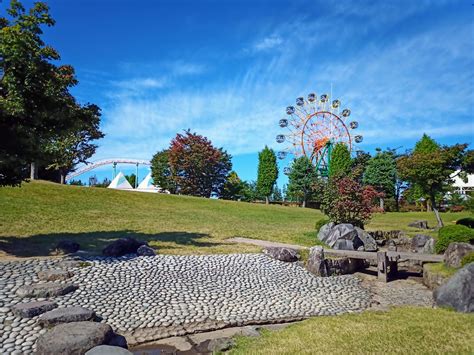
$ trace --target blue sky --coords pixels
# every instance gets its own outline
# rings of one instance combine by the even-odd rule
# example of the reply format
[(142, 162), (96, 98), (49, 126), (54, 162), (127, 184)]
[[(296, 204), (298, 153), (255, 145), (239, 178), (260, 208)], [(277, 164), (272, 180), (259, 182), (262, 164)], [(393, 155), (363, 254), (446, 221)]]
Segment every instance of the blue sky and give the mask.
[[(45, 41), (61, 52), (62, 62), (74, 65), (80, 84), (72, 91), (82, 103), (91, 102), (98, 104), (103, 110), (102, 128), (106, 135), (92, 160), (115, 157), (150, 159), (153, 153), (168, 146), (170, 140), (176, 133), (188, 128), (210, 138), (215, 145), (224, 147), (233, 157), (234, 168), (243, 179), (256, 179), (257, 152), (267, 145), (279, 149), (274, 137), (282, 131), (277, 124), (287, 105), (294, 104), (295, 98), (313, 92), (329, 92), (332, 84), (333, 93), (360, 123), (359, 133), (365, 137), (360, 149), (372, 151), (377, 147), (410, 148), (425, 131), (441, 143), (474, 142), (474, 8), (471, 1), (231, 1), (50, 0), (49, 4), (57, 25), (45, 31)], [(99, 177), (111, 175), (111, 168), (95, 171)], [(132, 173), (133, 167), (124, 167), (120, 170)], [(279, 181), (280, 187), (286, 180), (282, 177)]]

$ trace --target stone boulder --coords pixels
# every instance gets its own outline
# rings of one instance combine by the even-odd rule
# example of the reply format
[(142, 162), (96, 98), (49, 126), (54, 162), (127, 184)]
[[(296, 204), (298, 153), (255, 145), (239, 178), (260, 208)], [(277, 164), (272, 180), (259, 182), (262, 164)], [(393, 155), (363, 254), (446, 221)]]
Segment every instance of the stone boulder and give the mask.
[(274, 259), (285, 262), (294, 262), (299, 260), (299, 256), (298, 252), (294, 249), (283, 247), (268, 247), (263, 250), (263, 253)]
[(474, 311), (474, 263), (470, 263), (458, 271), (449, 280), (434, 291), (434, 298), (437, 305), (451, 307), (460, 312), (470, 313)]
[(95, 312), (91, 310), (82, 307), (76, 306), (71, 306), (73, 307), (60, 308), (49, 311), (41, 315), (38, 320), (39, 325), (48, 327), (63, 323), (79, 322), (86, 321), (92, 321), (95, 317)]
[(12, 307), (12, 311), (15, 316), (23, 318), (31, 318), (52, 310), (58, 306), (56, 303), (48, 301), (40, 301), (37, 302), (20, 303)]
[(326, 239), (327, 240), (332, 229), (335, 225), (335, 223), (334, 222), (330, 222), (322, 226), (321, 227), (318, 233), (317, 238), (322, 241), (326, 243)]
[(144, 242), (140, 242), (132, 238), (126, 237), (128, 238), (119, 239), (113, 242), (104, 248), (102, 252), (104, 255), (114, 257), (122, 256), (127, 254), (136, 253), (139, 247), (143, 245), (148, 245)]
[(60, 241), (56, 246), (55, 249), (66, 254), (73, 253), (77, 252), (80, 248), (80, 244), (76, 242), (68, 240), (62, 240), (64, 241)]
[(352, 242), (353, 249), (351, 250), (356, 250), (363, 243), (359, 240), (354, 243), (354, 241), (357, 237), (357, 232), (352, 224), (339, 224), (332, 227), (330, 231), (325, 240), (321, 240), (332, 248), (334, 248), (337, 241), (342, 239), (347, 240)]
[(114, 334), (110, 325), (93, 322), (75, 322), (71, 323), (59, 324), (40, 336), (36, 343), (37, 347), (36, 354), (40, 355), (63, 354), (83, 354), (95, 347), (107, 343)]
[(417, 220), (419, 221), (415, 221), (408, 224), (409, 227), (412, 227), (420, 229), (429, 229), (428, 224), (429, 223), (425, 220)]
[(310, 272), (317, 276), (325, 277), (329, 275), (327, 266), (324, 255), (324, 249), (320, 246), (315, 246), (310, 248), (310, 250), (306, 268)]
[(377, 244), (375, 239), (369, 233), (362, 229), (358, 227), (354, 227), (357, 232), (357, 237), (359, 238), (363, 245), (363, 250), (366, 251), (377, 251)]
[(455, 243), (450, 243), (447, 249), (444, 254), (444, 261), (447, 266), (457, 268), (461, 266), (461, 262), (464, 256), (474, 252), (474, 246), (468, 243), (458, 242), (453, 242)]
[(84, 354), (87, 355), (132, 355), (134, 354), (126, 349), (114, 346), (106, 345), (100, 345), (91, 349)]
[(71, 292), (75, 291), (78, 287), (73, 284), (62, 284), (58, 283), (48, 282), (48, 283), (28, 285), (22, 286), (17, 289), (16, 294), (20, 297), (46, 298), (64, 295)]
[(413, 237), (411, 241), (410, 248), (411, 252), (428, 254), (429, 253), (433, 253), (434, 249), (434, 242), (435, 242), (433, 238), (429, 236), (421, 234), (418, 234)]
[(47, 281), (52, 281), (65, 280), (70, 278), (75, 275), (71, 272), (66, 270), (58, 269), (54, 269), (52, 270), (47, 270), (39, 271), (37, 275), (40, 280)]
[(340, 258), (336, 258), (326, 259), (326, 263), (328, 272), (328, 276), (338, 275), (342, 275), (351, 274), (365, 267), (364, 260), (345, 257)]
[(150, 247), (146, 245), (141, 245), (137, 250), (137, 254), (140, 256), (155, 256), (156, 254), (154, 250)]
[(128, 349), (128, 344), (126, 339), (124, 336), (115, 333), (112, 338), (108, 341), (108, 345), (114, 346), (115, 347), (119, 347), (123, 348)]

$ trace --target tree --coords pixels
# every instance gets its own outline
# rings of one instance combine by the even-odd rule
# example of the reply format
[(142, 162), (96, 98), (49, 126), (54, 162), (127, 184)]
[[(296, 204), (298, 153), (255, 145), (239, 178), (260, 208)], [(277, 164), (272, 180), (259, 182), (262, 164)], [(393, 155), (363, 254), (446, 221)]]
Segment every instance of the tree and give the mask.
[(330, 178), (344, 176), (348, 175), (351, 171), (352, 162), (349, 149), (346, 144), (340, 142), (336, 143), (332, 151), (330, 159), (330, 167), (329, 176)]
[(363, 183), (367, 185), (372, 185), (378, 192), (382, 193), (380, 196), (380, 207), (384, 210), (384, 197), (393, 198), (395, 195), (395, 186), (397, 178), (397, 173), (396, 162), (393, 153), (389, 151), (381, 152), (380, 149), (375, 156), (369, 160), (363, 178)]
[(267, 204), (269, 203), (269, 198), (272, 193), (275, 184), (278, 177), (278, 168), (276, 156), (273, 150), (266, 146), (259, 154), (258, 174), (257, 179), (257, 190), (260, 195), (264, 196)]
[(178, 134), (171, 142), (168, 155), (170, 168), (172, 173), (172, 177), (180, 193), (190, 195), (205, 197), (209, 197), (212, 195), (221, 196), (223, 186), (232, 167), (231, 156), (221, 148), (215, 148), (207, 138), (187, 130), (182, 134)]
[(100, 108), (92, 103), (84, 106), (75, 105), (71, 109), (70, 113), (73, 124), (67, 131), (60, 133), (45, 143), (43, 148), (47, 157), (47, 169), (51, 169), (58, 170), (60, 174), (60, 183), (63, 184), (67, 173), (74, 170), (75, 166), (80, 163), (87, 164), (87, 160), (96, 152), (97, 145), (92, 142), (105, 136), (100, 130)]
[(471, 173), (474, 171), (470, 159), (473, 151), (466, 151), (468, 144), (457, 144), (452, 146), (439, 147), (435, 150), (417, 150), (416, 146), (413, 152), (398, 160), (398, 167), (401, 177), (413, 185), (418, 186), (423, 194), (428, 196), (430, 200), (432, 208), (436, 216), (438, 222), (437, 227), (442, 227), (443, 223), (439, 214), (436, 201), (437, 194), (442, 193), (448, 185), (452, 184), (452, 179), (455, 174), (464, 173)]
[(68, 89), (77, 83), (73, 68), (67, 65), (57, 66), (51, 62), (60, 59), (58, 52), (43, 42), (41, 38), (43, 26), (53, 26), (55, 22), (49, 14), (49, 7), (44, 2), (36, 2), (28, 13), (18, 0), (12, 0), (7, 12), (11, 19), (0, 18), (0, 71), (1, 75), (0, 96), (0, 185), (19, 185), (25, 178), (25, 166), (41, 157), (42, 150), (37, 148), (44, 142), (68, 130), (73, 121), (68, 112), (74, 101)]
[(241, 184), (243, 185), (242, 192), (242, 196), (241, 200), (243, 201), (252, 202), (262, 198), (260, 197), (257, 190), (257, 186), (255, 181), (245, 181)]
[(280, 202), (284, 200), (283, 197), (282, 190), (276, 185), (273, 190), (272, 199), (273, 201), (277, 201)]
[(363, 176), (369, 161), (371, 159), (371, 155), (367, 152), (362, 151), (358, 151), (356, 157), (352, 159), (351, 165), (352, 175), (357, 181), (361, 183), (363, 180)]
[(169, 162), (169, 150), (165, 149), (158, 152), (152, 157), (151, 164), (151, 168), (152, 176), (154, 184), (165, 190), (167, 190), (171, 193), (176, 193), (176, 184), (173, 178), (171, 168)]
[(290, 195), (298, 201), (302, 202), (302, 207), (306, 207), (306, 202), (310, 199), (312, 192), (312, 188), (317, 178), (317, 174), (315, 168), (307, 156), (301, 156), (292, 162), (291, 171), (289, 177), (288, 190), (288, 194)]
[(235, 171), (231, 171), (227, 177), (226, 181), (224, 184), (222, 191), (222, 196), (221, 194), (222, 199), (231, 200), (239, 200), (242, 198), (244, 186), (242, 181), (239, 177)]
[(129, 175), (125, 175), (125, 179), (128, 181), (131, 186), (135, 188), (136, 187), (137, 177), (134, 173), (133, 173)]
[(353, 178), (347, 177), (330, 179), (324, 189), (321, 206), (322, 212), (326, 214), (332, 222), (337, 224), (342, 223), (350, 223), (363, 229), (365, 222), (370, 220), (375, 199), (380, 195), (372, 186), (365, 186), (361, 184)]

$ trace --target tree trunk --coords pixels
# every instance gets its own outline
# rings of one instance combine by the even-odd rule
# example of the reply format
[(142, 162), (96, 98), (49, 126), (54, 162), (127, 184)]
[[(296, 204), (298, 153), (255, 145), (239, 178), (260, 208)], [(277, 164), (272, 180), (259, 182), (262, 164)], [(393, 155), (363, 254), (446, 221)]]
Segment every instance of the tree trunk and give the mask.
[(37, 167), (36, 162), (31, 162), (30, 165), (30, 179), (33, 180), (37, 179), (38, 171)]
[(267, 204), (269, 204), (269, 200), (268, 196), (265, 196), (266, 205)]
[(382, 196), (380, 199), (380, 207), (383, 212), (384, 210), (384, 200)]
[(60, 184), (64, 184), (65, 182), (65, 175), (63, 171), (61, 169), (60, 172)]
[(436, 202), (435, 197), (433, 194), (431, 197), (430, 195), (431, 205), (431, 206), (435, 214), (437, 221), (437, 226), (436, 228), (438, 229), (444, 226), (444, 225), (441, 218), (439, 214), (439, 212), (436, 206)]
[(302, 204), (302, 208), (305, 208), (306, 206), (306, 199), (303, 199)]

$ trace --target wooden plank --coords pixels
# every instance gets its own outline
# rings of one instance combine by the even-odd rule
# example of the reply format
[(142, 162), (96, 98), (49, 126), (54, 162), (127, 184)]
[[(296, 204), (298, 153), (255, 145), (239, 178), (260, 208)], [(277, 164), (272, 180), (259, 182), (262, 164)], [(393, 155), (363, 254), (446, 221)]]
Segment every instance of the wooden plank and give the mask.
[(443, 262), (444, 259), (444, 255), (428, 254), (414, 253), (408, 252), (388, 251), (387, 254), (388, 258), (392, 259), (396, 258), (413, 260), (425, 262)]
[(388, 264), (388, 260), (386, 252), (377, 252), (377, 262), (378, 280), (380, 281), (387, 282), (388, 280), (388, 274), (387, 270)]
[(346, 257), (358, 259), (377, 260), (377, 253), (375, 252), (368, 252), (356, 251), (344, 250), (324, 249), (324, 254), (330, 256), (342, 257)]

